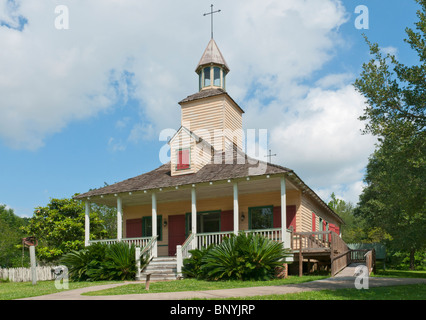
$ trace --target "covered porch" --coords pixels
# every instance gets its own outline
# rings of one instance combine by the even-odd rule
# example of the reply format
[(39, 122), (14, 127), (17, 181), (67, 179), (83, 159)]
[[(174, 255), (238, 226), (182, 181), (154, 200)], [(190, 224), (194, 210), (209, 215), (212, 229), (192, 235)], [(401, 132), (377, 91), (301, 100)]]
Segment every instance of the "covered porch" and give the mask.
[[(152, 257), (165, 256), (177, 256), (178, 263), (188, 256), (188, 251), (192, 249), (220, 243), (224, 237), (241, 232), (256, 233), (274, 240), (283, 242), (286, 248), (291, 248), (291, 231), (287, 228), (296, 226), (296, 215), (301, 203), (301, 190), (283, 174), (278, 174), (225, 180), (131, 192), (95, 196), (86, 198), (85, 244), (102, 243), (126, 242), (140, 248), (142, 252), (148, 252)], [(117, 207), (117, 239), (90, 240), (90, 202)]]

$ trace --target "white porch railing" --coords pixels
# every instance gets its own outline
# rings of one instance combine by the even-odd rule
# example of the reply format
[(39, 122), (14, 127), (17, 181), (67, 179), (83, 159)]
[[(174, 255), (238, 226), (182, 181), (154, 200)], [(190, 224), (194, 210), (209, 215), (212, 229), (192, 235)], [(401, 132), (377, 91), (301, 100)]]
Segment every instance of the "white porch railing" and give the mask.
[[(142, 248), (146, 246), (150, 241), (153, 238), (149, 237), (144, 237), (140, 238), (125, 238), (121, 239), (121, 242), (128, 243), (129, 245), (133, 244), (137, 247), (141, 247)], [(88, 245), (96, 243), (111, 244), (119, 242), (118, 239), (105, 239), (103, 240), (90, 240)]]
[(197, 248), (206, 247), (207, 247), (212, 244), (220, 244), (223, 240), (225, 237), (229, 237), (233, 234), (232, 230), (227, 232), (222, 232), (202, 233), (196, 234)]
[(269, 229), (253, 230), (248, 230), (244, 232), (247, 233), (251, 233), (260, 235), (271, 240), (277, 241), (281, 241), (282, 240), (281, 233), (282, 229), (280, 228), (273, 228)]
[[(234, 233), (231, 231), (227, 232), (200, 233), (196, 235), (197, 241), (197, 246), (198, 248), (202, 247), (206, 247), (212, 244), (220, 244), (224, 237), (229, 237)], [(250, 233), (254, 234), (258, 234), (271, 240), (278, 241), (282, 241), (282, 228), (271, 228), (269, 229), (252, 230), (248, 230), (242, 231), (247, 234)], [(290, 230), (286, 230), (286, 233), (284, 239), (284, 243), (290, 247), (291, 232)]]

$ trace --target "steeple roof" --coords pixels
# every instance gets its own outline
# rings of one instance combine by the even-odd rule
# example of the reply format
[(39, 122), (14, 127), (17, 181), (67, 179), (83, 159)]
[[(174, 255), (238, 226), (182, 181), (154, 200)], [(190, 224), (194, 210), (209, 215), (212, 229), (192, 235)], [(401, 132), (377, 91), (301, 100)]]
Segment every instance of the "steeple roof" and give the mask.
[(206, 65), (215, 64), (222, 65), (227, 74), (230, 70), (225, 60), (216, 43), (212, 37), (206, 48), (201, 59), (197, 66), (196, 70), (197, 74), (201, 68)]

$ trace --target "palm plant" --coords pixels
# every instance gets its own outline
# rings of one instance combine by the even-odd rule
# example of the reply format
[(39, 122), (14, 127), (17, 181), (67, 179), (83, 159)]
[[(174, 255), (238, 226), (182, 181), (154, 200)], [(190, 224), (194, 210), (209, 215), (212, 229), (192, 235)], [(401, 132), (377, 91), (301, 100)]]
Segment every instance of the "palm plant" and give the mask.
[(94, 244), (89, 247), (78, 251), (74, 250), (68, 253), (61, 258), (60, 262), (67, 266), (69, 273), (70, 279), (77, 281), (85, 281), (92, 280), (90, 274), (92, 270), (99, 269), (105, 256), (107, 246), (102, 244)]
[(208, 279), (217, 280), (237, 279), (240, 280), (267, 280), (275, 277), (275, 268), (283, 265), (283, 260), (287, 253), (281, 242), (277, 242), (258, 235), (240, 233), (238, 236), (233, 235), (229, 238), (224, 239), (222, 243), (208, 251), (203, 260), (202, 268)]
[(205, 256), (214, 245), (212, 244), (206, 248), (202, 247), (203, 248), (197, 249), (189, 250), (191, 257), (184, 260), (183, 262), (182, 273), (185, 277), (192, 278), (201, 279), (205, 277), (202, 266), (203, 266), (203, 260)]
[(96, 281), (103, 280), (129, 280), (134, 279), (136, 272), (135, 245), (134, 247), (133, 243), (130, 247), (127, 243), (119, 242), (107, 246), (105, 253), (105, 256), (99, 267), (100, 268), (88, 270), (88, 274), (92, 279)]
[[(135, 246), (120, 242), (109, 245), (101, 244), (94, 244), (86, 248), (79, 251), (73, 251), (65, 255), (60, 261), (68, 267), (70, 278), (75, 281), (89, 281), (112, 280), (133, 280), (136, 274)], [(141, 267), (143, 268), (148, 262), (147, 256), (141, 256)]]

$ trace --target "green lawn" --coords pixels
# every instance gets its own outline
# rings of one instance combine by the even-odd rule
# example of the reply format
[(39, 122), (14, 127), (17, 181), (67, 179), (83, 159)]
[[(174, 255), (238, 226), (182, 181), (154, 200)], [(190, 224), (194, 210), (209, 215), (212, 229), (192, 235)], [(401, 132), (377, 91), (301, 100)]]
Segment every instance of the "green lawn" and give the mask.
[(420, 271), (400, 270), (392, 270), (390, 269), (385, 271), (383, 270), (379, 270), (374, 274), (371, 276), (378, 277), (388, 277), (409, 278), (426, 278), (426, 271)]
[[(346, 289), (342, 290), (326, 290), (315, 292), (307, 292), (295, 294), (268, 296), (257, 297), (259, 299), (277, 299), (281, 300), (296, 299), (308, 300), (315, 299), (333, 300), (337, 299), (366, 300), (386, 299), (388, 300), (399, 299), (426, 300), (425, 285), (412, 285), (410, 286), (402, 286), (375, 288), (371, 288), (367, 290)], [(291, 284), (317, 280), (326, 278), (329, 276), (291, 276), (287, 279), (280, 279), (269, 281), (218, 281), (218, 282), (187, 279), (178, 281), (156, 282), (151, 282), (149, 293), (203, 290), (226, 289), (241, 287), (248, 287)], [(9, 300), (44, 295), (62, 291), (55, 288), (54, 281), (39, 281), (35, 287), (30, 282), (20, 283), (4, 283), (0, 282), (0, 300)], [(136, 283), (134, 284), (124, 285), (116, 288), (88, 293), (86, 295), (110, 295), (133, 294), (147, 293), (144, 283)], [(426, 278), (426, 271), (409, 271), (391, 270), (383, 271), (379, 270), (375, 276), (414, 278)], [(122, 282), (69, 282), (69, 290), (98, 285), (116, 283)], [(257, 299), (251, 297), (248, 299)]]
[[(59, 292), (64, 291), (56, 289), (55, 285), (55, 281), (39, 281), (36, 285), (32, 285), (32, 282), (0, 282), (0, 300), (9, 300), (32, 297), (50, 294)], [(108, 282), (69, 282), (69, 290), (82, 288), (92, 286), (115, 283), (121, 283), (119, 282)]]
[(150, 284), (150, 290), (146, 292), (144, 283), (132, 284), (122, 286), (110, 289), (103, 290), (85, 293), (84, 295), (98, 296), (103, 295), (118, 295), (133, 294), (154, 293), (169, 292), (192, 291), (226, 289), (237, 288), (263, 286), (269, 286), (291, 284), (299, 283), (323, 279), (329, 276), (305, 276), (301, 277), (295, 276), (291, 276), (287, 279), (279, 279), (268, 281), (207, 281), (191, 279), (187, 279), (176, 281), (154, 282)]
[(230, 300), (426, 300), (426, 285), (422, 284), (416, 284), (414, 285), (405, 285), (397, 286), (379, 287), (371, 288), (367, 290), (348, 289), (328, 290), (314, 291), (308, 292), (292, 293), (280, 295), (270, 295), (235, 298), (226, 298)]

